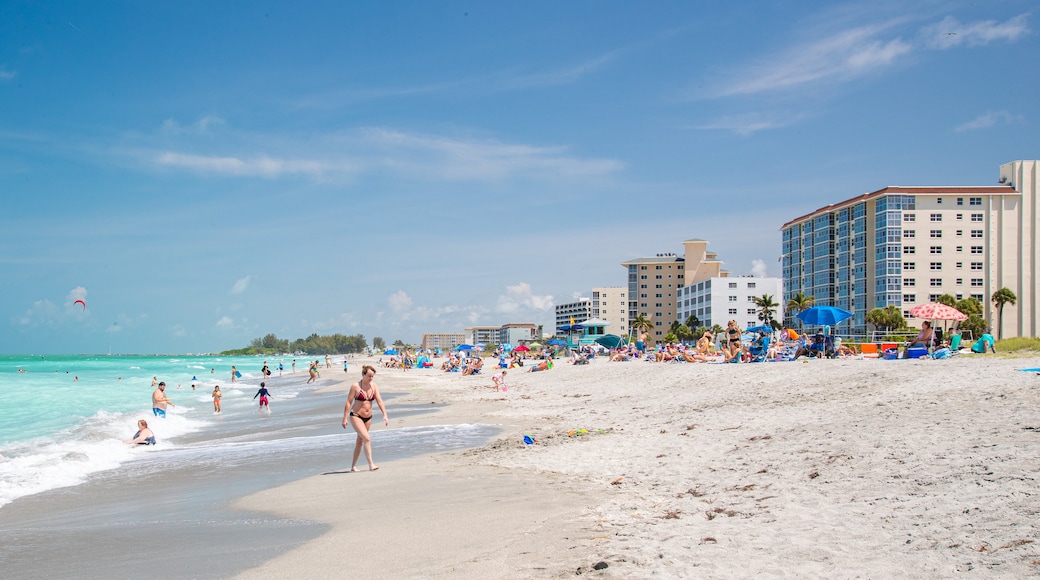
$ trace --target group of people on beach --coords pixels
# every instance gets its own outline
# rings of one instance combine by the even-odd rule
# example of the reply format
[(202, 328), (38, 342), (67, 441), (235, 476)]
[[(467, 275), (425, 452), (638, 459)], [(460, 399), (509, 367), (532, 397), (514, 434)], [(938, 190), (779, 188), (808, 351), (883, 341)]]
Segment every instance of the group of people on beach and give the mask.
[[(384, 424), (389, 426), (389, 418), (382, 398), (374, 379), (377, 370), (372, 365), (364, 365), (362, 369), (362, 378), (350, 386), (343, 415), (342, 428), (352, 427), (356, 434), (355, 446), (350, 471), (358, 472), (357, 463), (363, 451), (370, 470), (375, 471), (380, 468), (373, 462), (371, 446), (370, 423), (373, 417), (373, 402), (377, 405), (383, 417)], [(176, 405), (165, 395), (166, 383), (153, 376), (152, 410), (155, 417), (165, 419), (167, 409)], [(156, 438), (145, 419), (140, 419), (137, 424), (138, 429), (134, 436), (124, 442), (131, 445), (156, 445)], [(266, 381), (261, 381), (259, 388), (253, 399), (259, 398), (259, 406), (258, 413), (270, 412), (269, 400), (273, 397), (266, 385)], [(212, 393), (215, 414), (220, 414), (223, 394), (217, 384)], [(505, 371), (494, 377), (496, 387), (504, 387)], [(308, 383), (314, 380), (319, 363), (316, 359), (310, 366), (309, 371), (312, 376)], [(265, 378), (270, 376), (271, 372), (265, 360), (261, 373)], [(232, 379), (235, 383), (241, 375), (232, 365)]]

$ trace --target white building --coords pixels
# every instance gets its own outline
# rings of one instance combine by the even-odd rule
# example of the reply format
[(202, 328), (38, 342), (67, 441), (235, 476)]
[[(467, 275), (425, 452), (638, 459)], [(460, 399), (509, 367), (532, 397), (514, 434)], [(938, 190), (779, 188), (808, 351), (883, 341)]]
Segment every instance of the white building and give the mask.
[(759, 310), (753, 299), (768, 294), (778, 306), (773, 318), (780, 323), (784, 318), (783, 287), (781, 278), (751, 277), (738, 277), (730, 276), (710, 278), (678, 289), (677, 320), (684, 322), (691, 316), (696, 316), (702, 326), (710, 327), (716, 324), (725, 327), (729, 320), (736, 320), (741, 329), (762, 324), (758, 317)]
[(555, 334), (560, 335), (566, 333), (560, 329), (564, 326), (582, 322), (591, 318), (592, 306), (592, 299), (583, 297), (573, 302), (555, 305)]

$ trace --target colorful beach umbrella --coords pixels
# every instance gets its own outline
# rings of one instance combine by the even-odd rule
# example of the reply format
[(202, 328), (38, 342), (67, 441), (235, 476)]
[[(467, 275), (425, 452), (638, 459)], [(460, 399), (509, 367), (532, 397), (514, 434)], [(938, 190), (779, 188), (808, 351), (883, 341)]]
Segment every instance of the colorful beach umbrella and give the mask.
[(521, 344), (521, 345), (515, 348), (514, 351), (519, 352), (527, 352), (531, 350), (528, 346)]
[(607, 334), (595, 339), (595, 342), (607, 348), (617, 348), (626, 343), (625, 339), (619, 336), (612, 334)]
[(908, 311), (912, 317), (928, 320), (959, 321), (965, 320), (969, 317), (955, 308), (939, 303), (926, 303), (915, 306)]
[(825, 306), (816, 306), (802, 311), (797, 314), (797, 318), (810, 325), (835, 325), (853, 316), (851, 312), (837, 307), (823, 305)]

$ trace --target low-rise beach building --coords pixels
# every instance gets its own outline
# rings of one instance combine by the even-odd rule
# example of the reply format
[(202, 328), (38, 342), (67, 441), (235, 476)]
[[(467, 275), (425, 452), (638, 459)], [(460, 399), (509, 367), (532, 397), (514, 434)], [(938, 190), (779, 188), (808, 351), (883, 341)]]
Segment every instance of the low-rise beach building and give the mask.
[(592, 299), (585, 297), (581, 297), (576, 300), (567, 303), (557, 304), (555, 307), (555, 318), (554, 333), (557, 335), (565, 334), (562, 328), (573, 324), (580, 323), (592, 317)]
[(997, 186), (890, 186), (833, 204), (787, 222), (781, 227), (784, 303), (798, 293), (813, 296), (817, 305), (834, 305), (850, 311), (854, 316), (835, 330), (854, 335), (864, 335), (868, 330), (865, 318), (870, 310), (895, 304), (907, 317), (914, 304), (933, 302), (942, 294), (951, 294), (958, 300), (974, 296), (983, 303), (984, 317), (996, 326), (998, 311), (991, 298), (996, 291), (1006, 287), (1016, 294), (1016, 303), (1004, 305), (1002, 336), (1036, 336), (1040, 328), (1040, 201), (1040, 161), (1015, 161), (1000, 166)]
[(684, 322), (694, 315), (702, 326), (710, 327), (716, 324), (725, 327), (729, 320), (736, 320), (741, 329), (762, 324), (759, 318), (760, 309), (754, 299), (768, 295), (777, 305), (772, 318), (778, 322), (784, 320), (783, 284), (781, 279), (774, 277), (730, 276), (712, 278), (691, 284), (678, 289), (677, 320)]
[(440, 350), (445, 351), (453, 349), (457, 346), (465, 343), (465, 334), (461, 333), (424, 333), (422, 339), (421, 348), (425, 350)]

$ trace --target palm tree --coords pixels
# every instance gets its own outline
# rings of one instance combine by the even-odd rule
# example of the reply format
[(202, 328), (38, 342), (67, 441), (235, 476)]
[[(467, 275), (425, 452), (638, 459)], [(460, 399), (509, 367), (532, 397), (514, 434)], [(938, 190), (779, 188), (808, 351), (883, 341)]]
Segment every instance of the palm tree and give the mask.
[(1017, 298), (1013, 291), (1012, 291), (1006, 287), (1003, 287), (992, 295), (991, 300), (998, 309), (998, 321), (999, 325), (998, 330), (998, 339), (1002, 340), (1003, 330), (1002, 316), (1003, 312), (1003, 308), (1005, 304), (1015, 305)]
[[(792, 298), (788, 300), (787, 307), (788, 311), (796, 314), (812, 307), (815, 303), (815, 299), (813, 296), (798, 292)], [(799, 328), (802, 328), (802, 324), (800, 320), (799, 324)]]
[(753, 301), (759, 309), (758, 318), (759, 320), (775, 329), (780, 325), (774, 319), (775, 312), (779, 304), (775, 302), (771, 295), (765, 294), (760, 297), (753, 297)]
[(638, 336), (642, 332), (646, 332), (649, 336), (649, 330), (653, 327), (653, 323), (649, 319), (642, 315), (640, 315), (632, 320), (631, 326)]

